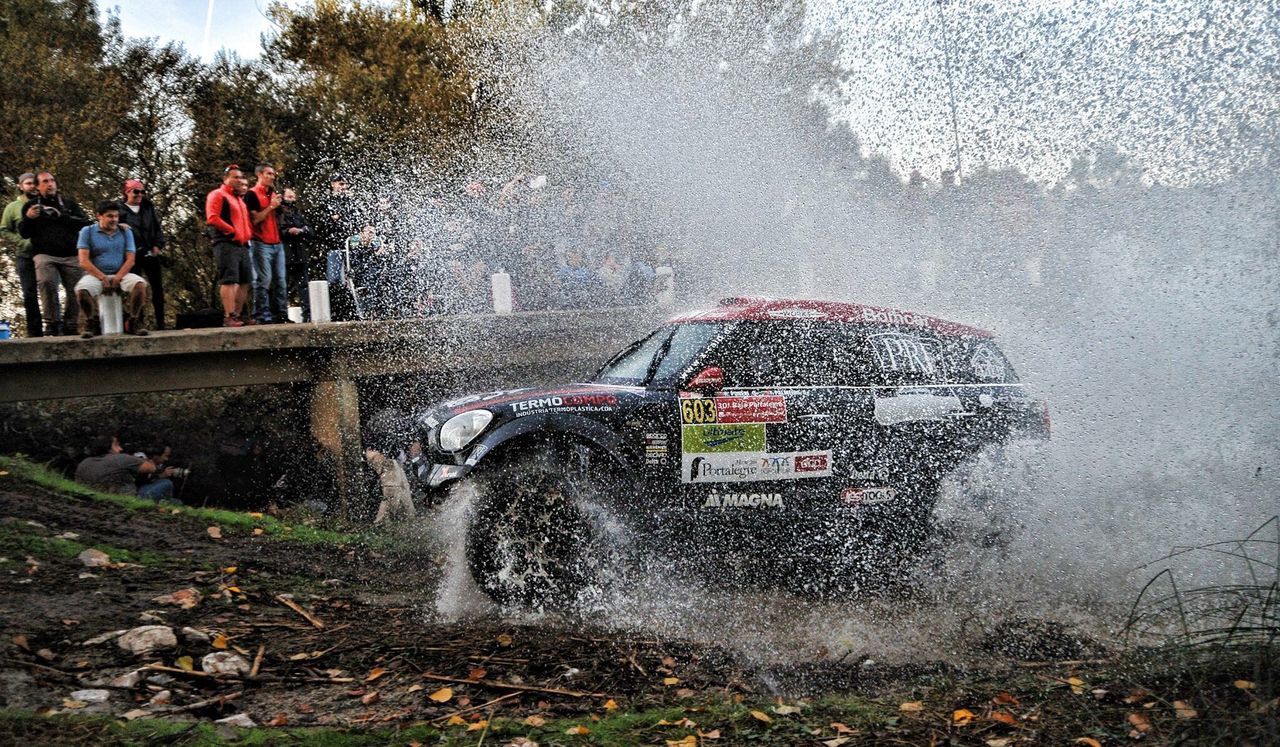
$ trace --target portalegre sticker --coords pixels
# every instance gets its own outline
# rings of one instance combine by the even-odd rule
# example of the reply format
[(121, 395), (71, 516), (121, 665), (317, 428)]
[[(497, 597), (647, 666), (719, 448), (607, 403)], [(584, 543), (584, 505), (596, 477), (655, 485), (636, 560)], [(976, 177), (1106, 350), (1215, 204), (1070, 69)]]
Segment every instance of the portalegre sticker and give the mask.
[(832, 459), (830, 450), (823, 451), (774, 453), (730, 452), (724, 453), (683, 454), (681, 478), (683, 483), (714, 483), (789, 480), (832, 476)]

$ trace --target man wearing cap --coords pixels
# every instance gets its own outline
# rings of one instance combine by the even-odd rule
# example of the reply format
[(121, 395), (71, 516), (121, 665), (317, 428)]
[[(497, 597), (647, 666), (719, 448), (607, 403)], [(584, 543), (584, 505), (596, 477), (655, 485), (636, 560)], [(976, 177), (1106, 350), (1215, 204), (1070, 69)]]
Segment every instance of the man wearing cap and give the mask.
[(207, 230), (213, 245), (215, 264), (217, 268), (220, 298), (224, 309), (223, 327), (241, 327), (255, 322), (243, 318), (253, 277), (249, 243), (252, 237), (251, 219), (243, 198), (248, 189), (247, 179), (238, 165), (232, 164), (225, 167), (223, 185), (207, 194), (205, 209)]
[[(19, 230), (21, 236), (31, 241), (42, 314), (46, 335), (70, 334), (77, 320), (78, 312), (74, 289), (83, 274), (77, 258), (76, 242), (81, 228), (92, 223), (75, 201), (59, 193), (56, 179), (51, 172), (37, 172), (37, 196), (24, 205)], [(59, 284), (66, 294), (64, 304), (59, 303)]]
[(288, 308), (285, 254), (278, 223), (278, 214), (283, 198), (273, 189), (277, 175), (274, 168), (266, 163), (255, 166), (256, 184), (244, 196), (252, 224), (251, 256), (254, 266), (253, 292), (255, 317), (259, 323), (268, 324), (286, 322)]
[(121, 292), (125, 295), (124, 305), (125, 327), (126, 333), (143, 336), (148, 334), (145, 316), (147, 282), (141, 277), (131, 272), (136, 260), (136, 247), (133, 232), (127, 225), (120, 226), (120, 209), (116, 202), (108, 200), (99, 203), (95, 210), (97, 222), (80, 230), (77, 242), (78, 261), (85, 274), (76, 284), (75, 291), (80, 310), (79, 327), (80, 337), (87, 339), (93, 336), (93, 322), (97, 314), (97, 298), (104, 293)]
[(19, 197), (6, 206), (0, 219), (0, 233), (15, 250), (15, 263), (23, 298), (27, 337), (43, 337), (42, 317), (37, 286), (34, 258), (31, 242), (20, 235), (19, 228), (24, 206), (39, 195), (36, 186), (36, 175), (31, 171), (18, 176), (17, 185), (20, 193)]
[(137, 250), (135, 267), (145, 275), (151, 294), (156, 329), (165, 329), (165, 307), (162, 274), (163, 253), (166, 241), (162, 226), (153, 202), (147, 198), (147, 189), (141, 180), (129, 179), (124, 183), (123, 198), (118, 202), (120, 222), (131, 228)]

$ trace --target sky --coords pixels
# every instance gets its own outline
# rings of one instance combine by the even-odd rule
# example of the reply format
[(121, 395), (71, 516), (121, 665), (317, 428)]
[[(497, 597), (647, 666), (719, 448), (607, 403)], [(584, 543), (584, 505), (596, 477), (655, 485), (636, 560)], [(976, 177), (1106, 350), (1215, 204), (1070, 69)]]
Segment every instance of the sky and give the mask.
[[(158, 37), (162, 43), (174, 40), (182, 42), (190, 53), (206, 61), (212, 60), (218, 51), (225, 48), (246, 59), (259, 57), (261, 49), (260, 36), (273, 28), (265, 12), (270, 0), (105, 0), (99, 4), (103, 12), (118, 12), (124, 34), (129, 37)], [(208, 23), (212, 7), (212, 22)]]

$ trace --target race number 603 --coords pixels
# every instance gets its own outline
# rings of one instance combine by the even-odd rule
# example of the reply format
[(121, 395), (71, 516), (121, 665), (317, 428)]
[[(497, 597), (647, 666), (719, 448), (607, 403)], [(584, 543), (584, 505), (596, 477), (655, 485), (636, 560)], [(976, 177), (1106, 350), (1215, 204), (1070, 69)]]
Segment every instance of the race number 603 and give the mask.
[(715, 400), (711, 398), (692, 398), (681, 400), (681, 415), (683, 424), (703, 424), (716, 423), (717, 419)]

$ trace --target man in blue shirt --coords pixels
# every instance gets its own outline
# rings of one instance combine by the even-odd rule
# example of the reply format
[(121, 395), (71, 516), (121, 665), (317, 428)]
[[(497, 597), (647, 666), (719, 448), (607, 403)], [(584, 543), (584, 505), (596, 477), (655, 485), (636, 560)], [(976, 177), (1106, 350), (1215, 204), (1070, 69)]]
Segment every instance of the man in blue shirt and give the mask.
[(85, 273), (75, 286), (76, 295), (80, 310), (80, 337), (87, 339), (93, 336), (93, 324), (97, 316), (97, 298), (104, 293), (124, 293), (125, 330), (128, 334), (147, 335), (145, 313), (148, 285), (143, 278), (130, 272), (135, 262), (136, 248), (130, 226), (119, 224), (119, 206), (113, 201), (102, 201), (96, 207), (96, 223), (85, 227), (80, 231), (77, 243), (80, 265)]

